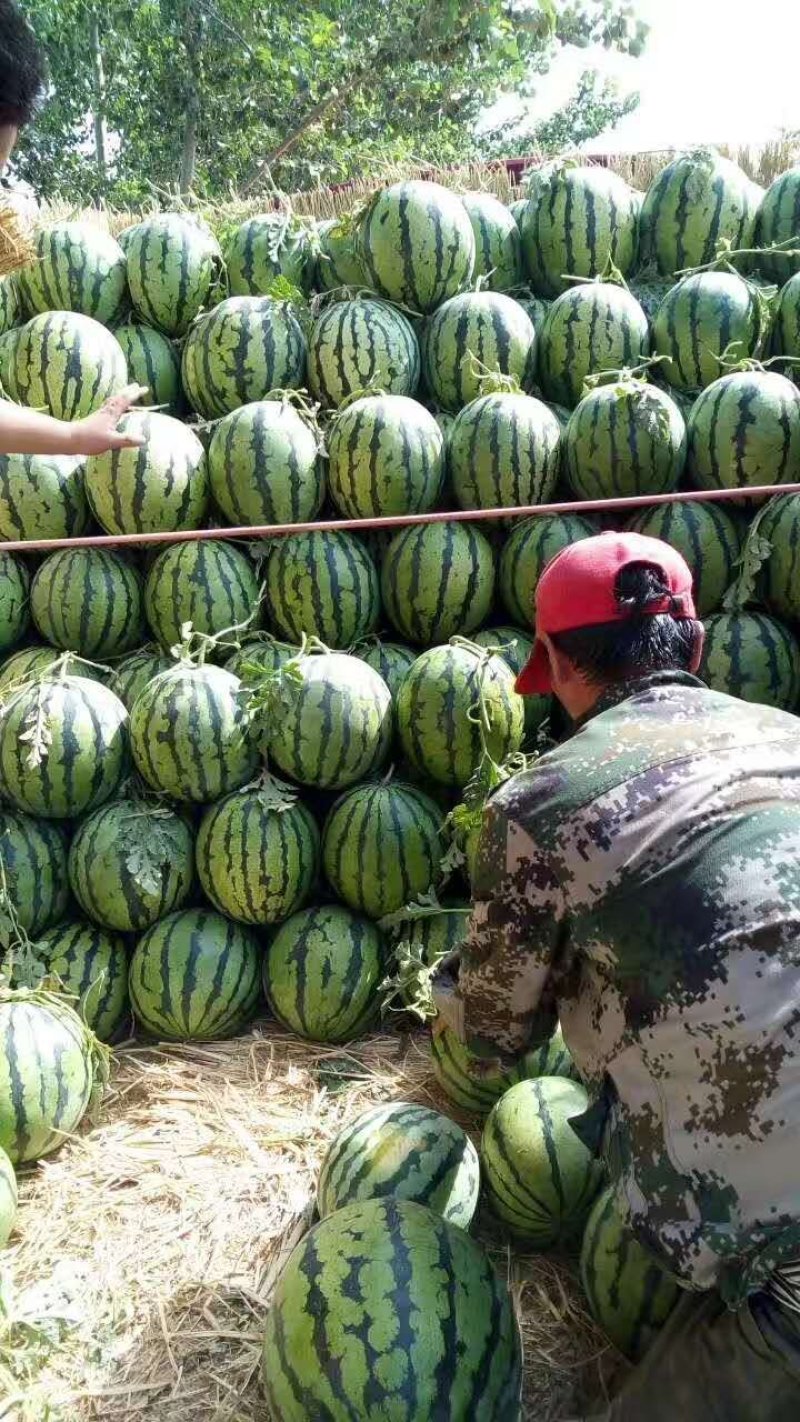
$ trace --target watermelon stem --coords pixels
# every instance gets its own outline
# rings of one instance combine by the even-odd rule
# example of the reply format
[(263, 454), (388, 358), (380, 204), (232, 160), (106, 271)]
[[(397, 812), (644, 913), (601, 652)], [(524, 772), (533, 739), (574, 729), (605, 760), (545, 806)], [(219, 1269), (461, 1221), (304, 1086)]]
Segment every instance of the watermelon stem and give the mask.
[(723, 239), (714, 259), (704, 264), (677, 270), (674, 275), (678, 278), (716, 270), (727, 269), (737, 275), (742, 275), (735, 265), (736, 261), (742, 258), (759, 258), (765, 255), (780, 254), (793, 259), (800, 258), (800, 250), (797, 246), (797, 237), (792, 237), (763, 247), (733, 248), (729, 239)]

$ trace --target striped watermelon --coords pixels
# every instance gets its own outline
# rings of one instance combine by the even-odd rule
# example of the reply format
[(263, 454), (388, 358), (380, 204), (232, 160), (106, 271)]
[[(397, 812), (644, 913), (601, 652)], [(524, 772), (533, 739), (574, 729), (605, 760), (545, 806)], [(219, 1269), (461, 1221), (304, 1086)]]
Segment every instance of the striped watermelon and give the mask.
[(267, 560), (265, 579), (268, 618), (278, 635), (298, 645), (304, 634), (316, 636), (328, 647), (343, 648), (375, 629), (380, 616), (380, 590), (377, 570), (362, 541), (351, 533), (321, 530), (282, 537), (273, 544)]
[(258, 670), (276, 671), (297, 654), (298, 648), (279, 641), (267, 633), (258, 633), (242, 641), (224, 663), (225, 668), (239, 678), (246, 687), (258, 679)]
[(683, 472), (687, 446), (686, 424), (679, 408), (666, 392), (638, 378), (623, 376), (612, 384), (599, 386), (586, 394), (572, 413), (564, 435), (563, 447), (565, 472), (571, 488), (577, 497), (593, 499), (667, 493), (675, 488)]
[(795, 481), (800, 463), (800, 391), (792, 381), (774, 371), (746, 370), (723, 375), (701, 392), (693, 406), (688, 426), (688, 471), (696, 488), (743, 488)]
[(106, 804), (79, 823), (69, 850), (69, 880), (74, 896), (88, 917), (99, 926), (121, 932), (141, 932), (167, 913), (182, 907), (194, 884), (194, 852), (192, 832), (185, 818), (172, 810), (128, 799)]
[(764, 596), (768, 607), (791, 621), (800, 621), (800, 495), (786, 495), (771, 499), (754, 529), (758, 537), (770, 545), (771, 551), (761, 570)]
[(374, 924), (338, 905), (304, 908), (281, 925), (271, 939), (264, 964), (264, 988), (273, 1013), (286, 1027), (307, 1039), (327, 1043), (349, 1042), (361, 1034), (373, 1023), (379, 1012), (378, 990), (384, 974), (385, 956), (382, 937)]
[(499, 1071), (486, 1072), (485, 1061), (475, 1057), (450, 1028), (432, 1036), (431, 1049), (433, 1071), (439, 1086), (453, 1103), (470, 1114), (485, 1116), (509, 1089), (523, 1080), (556, 1077), (578, 1080), (576, 1068), (564, 1043), (560, 1027), (542, 1047), (530, 1051), (518, 1059), (513, 1066)]
[(737, 611), (712, 615), (705, 622), (705, 643), (698, 675), (714, 689), (750, 702), (761, 703), (792, 711), (796, 708), (800, 694), (800, 644), (792, 631), (778, 619), (756, 612)]
[(87, 1108), (94, 1083), (91, 1044), (84, 1023), (67, 1003), (44, 998), (36, 992), (21, 991), (0, 998), (0, 1040), (4, 1044), (0, 1057), (0, 1145), (14, 1165), (34, 1161), (56, 1150), (78, 1126)]
[(325, 1154), (317, 1185), (317, 1208), (321, 1219), (356, 1201), (391, 1198), (414, 1201), (436, 1212), (451, 1223), (468, 1230), (477, 1206), (480, 1184), (480, 1169), (477, 1151), (463, 1130), (441, 1113), (424, 1106), (402, 1102), (393, 1102), (372, 1107), (358, 1116), (337, 1135)]
[(360, 230), (361, 252), (369, 281), (374, 289), (390, 300), (423, 313), (429, 313), (470, 283), (475, 265), (475, 240), (469, 216), (459, 197), (436, 183), (412, 180), (400, 182), (377, 192), (366, 211)]
[(528, 197), (521, 197), (512, 201), (509, 205), (509, 210), (518, 226), (521, 226), (523, 216), (528, 204)]
[(318, 877), (320, 840), (314, 817), (296, 796), (274, 782), (237, 792), (207, 808), (200, 825), (196, 848), (197, 869), (202, 888), (213, 905), (230, 918), (247, 924), (262, 925), (278, 923), (299, 909), (306, 901)]
[(173, 912), (157, 922), (138, 940), (130, 966), (129, 990), (134, 1013), (142, 1028), (155, 1037), (170, 1040), (213, 1040), (232, 1037), (242, 1030), (253, 1014), (260, 997), (261, 948), (254, 933), (205, 908)]
[(403, 528), (392, 538), (383, 559), (381, 569), (381, 589), (386, 613), (401, 635), (413, 643), (427, 645), (444, 641), (456, 634), (466, 635), (479, 627), (489, 614), (494, 594), (495, 572), (491, 545), (481, 533), (465, 523), (442, 522)]
[(681, 553), (692, 571), (695, 604), (698, 616), (703, 617), (719, 608), (725, 593), (734, 580), (743, 542), (744, 527), (737, 518), (717, 503), (709, 503), (677, 501), (640, 512), (631, 522), (630, 527), (635, 532), (667, 542)]
[[(178, 800), (206, 804), (242, 786), (254, 775), (259, 759), (256, 734), (247, 723), (239, 693), (241, 684), (229, 671), (213, 666), (190, 666), (178, 664), (146, 685), (134, 704), (130, 719), (131, 743), (135, 765), (152, 788)], [(0, 720), (0, 754), (2, 750), (2, 724)]]
[(193, 409), (207, 419), (218, 418), (245, 404), (262, 399), (273, 390), (302, 387), (306, 380), (307, 347), (305, 335), (289, 305), (266, 297), (232, 297), (222, 302), (192, 326), (183, 349), (182, 378), (185, 392)]
[(4, 1247), (8, 1240), (13, 1229), (16, 1219), (18, 1200), (17, 1184), (13, 1166), (6, 1152), (0, 1148), (0, 1248)]
[(436, 506), (444, 480), (444, 438), (434, 416), (413, 399), (399, 395), (372, 395), (356, 400), (337, 413), (327, 436), (329, 492), (338, 510), (347, 518), (366, 518), (428, 511)]
[(596, 1199), (583, 1235), (580, 1263), (581, 1282), (593, 1317), (616, 1347), (632, 1361), (638, 1361), (646, 1353), (681, 1295), (680, 1287), (640, 1243), (622, 1211), (613, 1188), (608, 1186)]
[[(772, 355), (789, 357), (795, 360), (800, 356), (800, 272), (796, 272), (786, 283), (779, 293), (774, 307), (770, 343)], [(786, 374), (792, 376), (797, 369), (790, 361), (786, 361)], [(800, 249), (800, 237), (797, 243)]]
[(588, 518), (572, 514), (534, 516), (517, 524), (509, 536), (502, 550), (499, 563), (499, 589), (501, 598), (512, 619), (520, 625), (533, 627), (535, 623), (534, 597), (539, 578), (547, 564), (564, 548), (580, 539), (594, 535), (598, 531)]
[(8, 553), (0, 552), (0, 651), (5, 651), (17, 644), (29, 626), (30, 618), (29, 596), (30, 584), (28, 569), (19, 559)]
[(421, 344), (422, 366), (427, 389), (438, 405), (452, 412), (458, 411), (481, 394), (482, 380), (487, 373), (513, 377), (524, 391), (532, 387), (535, 369), (534, 352), (536, 339), (533, 324), (520, 304), (507, 295), (495, 292), (469, 292), (452, 297), (435, 311), (424, 326)]
[(83, 458), (63, 455), (13, 455), (0, 455), (0, 536), (9, 540), (32, 540), (76, 537), (86, 532), (90, 518), (84, 482), (85, 462)]
[(491, 1110), (482, 1135), (480, 1152), (487, 1197), (494, 1213), (515, 1236), (540, 1251), (571, 1240), (583, 1230), (593, 1200), (602, 1182), (603, 1166), (574, 1132), (569, 1120), (588, 1110), (589, 1098), (582, 1085), (559, 1076), (543, 1076), (533, 1080), (523, 1080), (509, 1088)]
[[(507, 625), (487, 628), (476, 634), (473, 639), (478, 646), (500, 648), (499, 655), (508, 666), (516, 679), (533, 651), (534, 640), (530, 633), (513, 626)], [(550, 716), (552, 708), (552, 698), (546, 695), (527, 695), (522, 698), (524, 715), (526, 740), (535, 739), (544, 721)]]
[(145, 635), (141, 577), (124, 556), (101, 548), (67, 548), (50, 554), (41, 564), (32, 581), (30, 599), (34, 624), (42, 636), (54, 645), (89, 659), (118, 656), (140, 643)]
[(393, 942), (395, 946), (405, 945), (412, 958), (429, 967), (433, 967), (461, 946), (466, 937), (471, 909), (468, 904), (460, 902), (446, 905), (437, 911), (425, 912), (423, 916), (408, 919), (398, 925), (393, 931)]
[(186, 406), (181, 379), (181, 361), (175, 345), (164, 335), (153, 327), (139, 324), (128, 324), (116, 328), (114, 334), (125, 356), (131, 381), (146, 388), (148, 403), (164, 407), (164, 413), (179, 418), (185, 411)]
[(51, 929), (38, 937), (34, 952), (48, 979), (56, 980), (65, 994), (74, 1000), (73, 1006), (87, 1025), (101, 1041), (112, 1041), (125, 1022), (129, 1011), (128, 988), (128, 957), (124, 940), (85, 923), (71, 922)]
[(56, 311), (75, 311), (110, 326), (120, 319), (128, 300), (127, 266), (125, 254), (117, 241), (106, 232), (89, 223), (65, 221), (54, 223), (36, 234), (33, 258), (18, 271), (17, 278), (24, 303), (30, 315)]
[(575, 287), (565, 292), (553, 302), (539, 336), (537, 363), (538, 380), (546, 400), (573, 408), (583, 396), (586, 378), (594, 373), (637, 366), (649, 354), (650, 342), (649, 323), (640, 305), (625, 288), (609, 283), (593, 281)]
[(0, 336), (5, 334), (17, 327), (22, 317), (22, 309), (19, 285), (15, 275), (11, 273), (0, 278)]
[(293, 1251), (278, 1281), (267, 1318), (261, 1375), (272, 1422), (369, 1418), (398, 1422), (467, 1422), (520, 1422), (521, 1346), (511, 1297), (481, 1246), (464, 1230), (417, 1203), (391, 1198), (353, 1203), (318, 1223)]
[(735, 163), (711, 149), (699, 149), (677, 157), (658, 174), (647, 191), (640, 214), (640, 258), (643, 266), (653, 265), (665, 275), (674, 275), (687, 268), (703, 265), (713, 260), (724, 243), (735, 249), (752, 247), (757, 210), (762, 196), (761, 191)]
[(392, 735), (392, 708), (390, 691), (379, 675), (358, 658), (335, 652), (323, 652), (301, 658), (301, 681), (284, 680), (272, 715), (266, 718), (265, 732), (270, 755), (281, 771), (300, 783), (322, 789), (343, 789), (375, 772), (387, 757)]
[(154, 216), (130, 229), (124, 244), (130, 292), (134, 307), (141, 320), (170, 336), (184, 336), (202, 308), (208, 304), (215, 275), (221, 263), (221, 253), (218, 243), (208, 230), (198, 222), (184, 215), (167, 213)]
[(354, 653), (376, 671), (385, 682), (388, 687), (393, 700), (397, 697), (402, 680), (418, 655), (418, 650), (398, 643), (375, 638), (353, 648)]
[(548, 297), (556, 297), (570, 287), (569, 277), (593, 278), (605, 273), (611, 261), (624, 277), (632, 270), (636, 258), (638, 237), (638, 205), (631, 189), (623, 179), (607, 168), (581, 165), (572, 160), (547, 163), (528, 176), (529, 199), (521, 218), (522, 248), (527, 274), (536, 292)]
[(441, 878), (443, 812), (429, 796), (412, 786), (391, 782), (359, 785), (347, 791), (331, 808), (323, 828), (322, 851), (324, 872), (337, 897), (355, 911), (375, 920), (394, 912), (432, 889)]
[(800, 249), (800, 166), (794, 166), (778, 176), (764, 194), (756, 216), (754, 246), (761, 248), (787, 243), (789, 251), (795, 251), (794, 257), (784, 253), (760, 253), (754, 262), (760, 274), (768, 280), (782, 285), (800, 271), (800, 258), (796, 254)]
[(489, 725), (485, 732), (488, 752), (498, 764), (521, 746), (524, 733), (523, 701), (514, 690), (514, 678), (505, 662), (496, 656), (490, 657), (462, 645), (446, 645), (423, 652), (404, 679), (397, 700), (397, 717), (401, 742), (405, 754), (415, 770), (441, 784), (462, 787), (468, 782), (482, 759), (481, 730), (475, 718), (476, 709), (482, 705)]
[(449, 433), (447, 447), (448, 470), (456, 499), (462, 509), (514, 507), (547, 502), (553, 494), (559, 471), (561, 430), (557, 419), (543, 402), (523, 394), (495, 393), (474, 400), (459, 412)]
[(133, 652), (116, 665), (110, 682), (111, 688), (130, 712), (139, 694), (156, 676), (172, 667), (174, 661), (154, 644), (147, 644)]
[(0, 714), (0, 793), (6, 801), (25, 812), (49, 819), (69, 819), (98, 807), (114, 795), (129, 769), (129, 756), (126, 709), (111, 690), (85, 677), (69, 675), (24, 685), (4, 702)]
[(315, 271), (315, 284), (319, 291), (333, 291), (345, 286), (360, 287), (367, 285), (363, 263), (360, 254), (357, 229), (348, 218), (329, 220), (321, 224), (318, 233), (318, 249)]
[(318, 438), (314, 429), (287, 400), (264, 400), (247, 404), (230, 413), (216, 426), (208, 451), (208, 467), (212, 494), (219, 509), (234, 526), (301, 522), (313, 519), (322, 504), (325, 485)]
[(298, 288), (306, 289), (310, 283), (310, 246), (306, 229), (287, 213), (274, 212), (249, 217), (235, 230), (225, 248), (225, 260), (231, 296), (266, 296), (277, 278), (282, 277)]
[(420, 377), (420, 353), (416, 333), (411, 323), (401, 312), (381, 301), (372, 298), (358, 297), (357, 299), (336, 301), (324, 308), (310, 331), (308, 355), (308, 383), (313, 396), (324, 405), (337, 407), (354, 394), (368, 393), (372, 387), (388, 394), (414, 396)]
[[(15, 921), (32, 938), (58, 922), (65, 916), (69, 902), (69, 884), (67, 876), (67, 843), (61, 828), (47, 821), (4, 809), (0, 813), (0, 866), (2, 870), (2, 893), (12, 907)], [(0, 899), (0, 942), (8, 938), (8, 929), (12, 926), (11, 915)]]
[[(8, 701), (10, 695), (26, 683), (51, 675), (59, 676), (64, 659), (64, 653), (51, 646), (37, 645), (18, 650), (5, 660), (0, 667), (0, 702)], [(106, 674), (105, 669), (72, 658), (69, 662), (70, 675), (103, 682)]]
[(148, 622), (156, 638), (166, 650), (181, 642), (183, 625), (191, 623), (194, 631), (212, 637), (224, 631), (247, 624), (258, 626), (260, 615), (258, 608), (260, 592), (252, 562), (244, 552), (225, 540), (206, 539), (185, 542), (165, 548), (153, 562), (145, 582), (144, 603)]
[(494, 291), (507, 292), (519, 286), (522, 280), (522, 254), (520, 232), (512, 213), (498, 198), (487, 192), (468, 192), (461, 196), (473, 229), (476, 253), (474, 275), (485, 279), (485, 288)]
[(127, 366), (121, 347), (112, 333), (91, 318), (77, 313), (56, 311), (34, 317), (15, 335), (13, 349), (5, 366), (3, 383), (8, 396), (18, 403), (45, 411), (58, 419), (70, 421), (82, 418), (99, 409), (107, 399), (121, 391), (128, 382)]
[(741, 277), (729, 272), (707, 272), (684, 278), (668, 291), (653, 320), (653, 349), (664, 359), (658, 368), (669, 385), (688, 392), (704, 388), (719, 377), (723, 369), (720, 360), (727, 350), (736, 361), (759, 354), (764, 334), (759, 302), (754, 287)]

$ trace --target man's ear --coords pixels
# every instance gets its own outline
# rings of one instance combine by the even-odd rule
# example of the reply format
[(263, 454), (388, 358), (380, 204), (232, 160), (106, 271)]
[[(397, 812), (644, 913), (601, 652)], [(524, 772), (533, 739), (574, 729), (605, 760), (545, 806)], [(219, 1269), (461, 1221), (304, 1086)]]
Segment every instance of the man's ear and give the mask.
[(695, 640), (689, 669), (692, 674), (696, 674), (700, 666), (705, 640), (705, 629), (703, 624), (698, 621), (695, 626)]
[(567, 656), (556, 647), (547, 634), (542, 634), (541, 639), (546, 649), (551, 669), (551, 679), (554, 686), (568, 684), (574, 681), (578, 676), (574, 665)]

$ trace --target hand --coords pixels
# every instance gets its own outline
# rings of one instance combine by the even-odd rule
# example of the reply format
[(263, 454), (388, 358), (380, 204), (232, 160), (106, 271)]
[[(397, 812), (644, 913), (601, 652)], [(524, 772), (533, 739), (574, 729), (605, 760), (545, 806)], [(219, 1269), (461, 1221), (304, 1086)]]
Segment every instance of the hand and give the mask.
[(76, 455), (97, 455), (111, 450), (141, 447), (145, 441), (141, 435), (118, 431), (117, 426), (119, 421), (131, 407), (133, 403), (147, 393), (146, 387), (131, 385), (107, 400), (100, 410), (76, 422), (71, 427), (70, 442)]

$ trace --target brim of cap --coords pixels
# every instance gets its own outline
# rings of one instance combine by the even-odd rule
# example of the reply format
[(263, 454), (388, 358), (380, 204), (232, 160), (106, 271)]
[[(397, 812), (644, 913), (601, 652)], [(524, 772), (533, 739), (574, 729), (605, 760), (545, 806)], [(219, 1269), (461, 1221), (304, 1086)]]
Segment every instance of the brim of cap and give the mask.
[(515, 683), (515, 689), (517, 693), (524, 696), (537, 694), (542, 695), (551, 694), (552, 688), (549, 660), (546, 649), (542, 643), (537, 640), (534, 645), (533, 652), (518, 676)]

